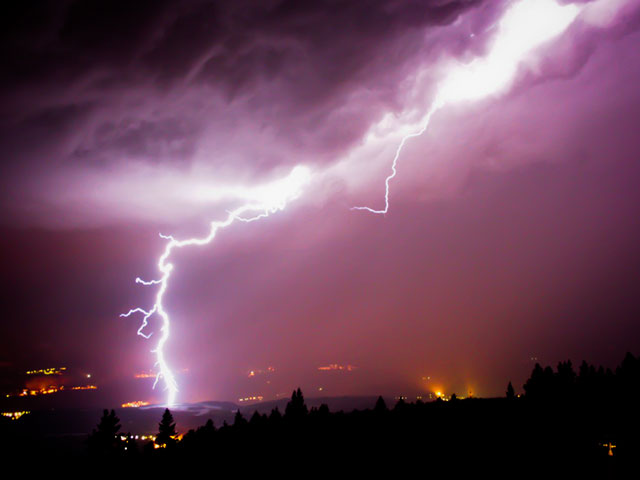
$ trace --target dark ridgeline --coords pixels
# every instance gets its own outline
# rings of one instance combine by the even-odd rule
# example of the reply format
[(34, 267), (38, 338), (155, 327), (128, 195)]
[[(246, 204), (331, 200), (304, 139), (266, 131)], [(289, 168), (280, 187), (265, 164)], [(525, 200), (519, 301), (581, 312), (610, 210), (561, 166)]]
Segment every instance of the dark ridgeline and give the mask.
[(283, 414), (275, 407), (269, 415), (255, 412), (248, 417), (238, 410), (232, 423), (218, 427), (210, 420), (197, 429), (188, 431), (180, 440), (171, 412), (167, 409), (162, 416), (155, 442), (137, 443), (133, 439), (121, 440), (120, 425), (114, 411), (105, 411), (97, 427), (88, 438), (89, 459), (108, 458), (110, 464), (148, 469), (171, 465), (211, 469), (222, 468), (240, 476), (250, 473), (283, 472), (300, 465), (305, 473), (327, 468), (331, 472), (343, 472), (346, 466), (360, 471), (391, 467), (396, 472), (417, 468), (427, 476), (446, 475), (450, 478), (485, 475), (501, 478), (627, 478), (622, 472), (635, 472), (640, 446), (640, 359), (628, 353), (616, 371), (583, 363), (576, 374), (570, 361), (560, 362), (556, 370), (536, 365), (524, 386), (524, 393), (519, 396), (509, 381), (504, 398), (486, 399), (471, 398), (429, 402), (398, 400), (391, 409), (380, 396), (371, 410), (332, 413), (326, 405), (308, 409), (300, 389), (294, 390)]

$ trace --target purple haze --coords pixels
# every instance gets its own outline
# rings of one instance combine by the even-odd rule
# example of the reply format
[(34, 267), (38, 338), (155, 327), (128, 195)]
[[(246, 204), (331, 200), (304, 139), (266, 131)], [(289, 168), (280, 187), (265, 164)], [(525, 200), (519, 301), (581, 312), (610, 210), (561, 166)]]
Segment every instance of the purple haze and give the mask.
[[(0, 119), (3, 285), (6, 306), (0, 332), (0, 361), (23, 369), (69, 363), (93, 371), (105, 383), (119, 383), (152, 367), (151, 343), (136, 335), (137, 319), (120, 319), (117, 314), (150, 301), (154, 291), (133, 284), (134, 277), (155, 278), (155, 262), (165, 243), (156, 234), (199, 235), (231, 205), (227, 199), (201, 199), (200, 191), (225, 185), (252, 185), (280, 177), (298, 163), (312, 167), (320, 180), (297, 202), (264, 222), (233, 225), (208, 247), (185, 250), (174, 256), (176, 269), (165, 301), (173, 320), (173, 336), (167, 352), (181, 386), (180, 400), (231, 399), (258, 394), (270, 399), (300, 385), (307, 395), (421, 393), (438, 387), (450, 392), (501, 395), (510, 379), (518, 390), (533, 366), (531, 356), (548, 365), (569, 358), (614, 366), (627, 351), (640, 352), (639, 314), (640, 230), (640, 7), (634, 1), (598, 0), (560, 37), (523, 66), (513, 88), (505, 95), (439, 111), (426, 134), (409, 142), (391, 192), (391, 210), (385, 217), (349, 211), (351, 205), (380, 205), (389, 163), (397, 144), (393, 129), (381, 148), (367, 149), (366, 134), (388, 114), (407, 119), (423, 114), (447, 58), (468, 61), (485, 53), (494, 25), (509, 2), (480, 1), (268, 2), (128, 2), (100, 1), (51, 2), (48, 7), (17, 7), (3, 19)], [(316, 367), (335, 363), (359, 367), (351, 372), (321, 372)], [(137, 386), (121, 396), (163, 398)], [(275, 367), (275, 374), (247, 378), (248, 371)]]

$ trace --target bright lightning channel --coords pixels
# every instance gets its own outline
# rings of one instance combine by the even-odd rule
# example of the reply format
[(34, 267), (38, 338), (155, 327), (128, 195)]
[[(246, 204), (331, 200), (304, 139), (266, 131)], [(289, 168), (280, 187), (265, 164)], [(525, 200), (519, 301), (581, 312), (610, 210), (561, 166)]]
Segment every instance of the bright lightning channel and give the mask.
[[(386, 214), (389, 209), (390, 182), (397, 174), (397, 165), (401, 152), (409, 139), (420, 136), (427, 130), (433, 116), (438, 110), (451, 103), (476, 100), (495, 94), (507, 88), (515, 75), (518, 65), (525, 55), (547, 41), (559, 35), (574, 21), (582, 8), (572, 5), (561, 6), (553, 0), (521, 0), (508, 9), (500, 22), (492, 49), (486, 57), (477, 59), (469, 64), (456, 66), (440, 84), (435, 98), (422, 121), (420, 129), (403, 137), (396, 150), (391, 167), (392, 173), (385, 179), (385, 205), (383, 209), (375, 209), (365, 206), (352, 208), (352, 210), (364, 210), (377, 214)], [(162, 379), (168, 392), (167, 405), (174, 405), (178, 389), (176, 379), (165, 358), (164, 349), (170, 333), (170, 318), (162, 303), (173, 267), (169, 260), (173, 249), (189, 246), (202, 246), (210, 243), (220, 229), (228, 227), (235, 221), (250, 222), (263, 218), (283, 209), (301, 194), (302, 187), (310, 181), (311, 173), (306, 167), (298, 166), (285, 178), (261, 187), (237, 189), (235, 194), (245, 199), (247, 203), (229, 212), (224, 220), (211, 222), (207, 237), (178, 240), (170, 236), (160, 236), (168, 241), (157, 265), (161, 275), (159, 279), (146, 281), (136, 277), (136, 283), (149, 286), (160, 285), (151, 309), (135, 308), (120, 316), (125, 318), (137, 313), (144, 315), (137, 333), (147, 339), (152, 335), (143, 333), (151, 317), (157, 314), (161, 319), (160, 338), (152, 351), (156, 356), (157, 373), (154, 386)], [(246, 214), (254, 214), (245, 218)]]
[(428, 128), (434, 114), (446, 105), (464, 101), (473, 101), (496, 94), (507, 89), (515, 76), (518, 65), (526, 55), (541, 45), (564, 32), (580, 13), (581, 7), (574, 5), (560, 5), (554, 0), (521, 0), (510, 7), (500, 21), (492, 48), (486, 57), (476, 59), (469, 64), (456, 66), (452, 70), (439, 85), (435, 98), (421, 123), (422, 127), (418, 130), (403, 137), (396, 150), (391, 167), (391, 174), (385, 178), (385, 198), (384, 209), (375, 209), (365, 206), (352, 207), (351, 210), (365, 210), (375, 214), (386, 214), (389, 209), (390, 182), (397, 174), (397, 164), (402, 151), (408, 140), (422, 135)]
[(179, 240), (171, 236), (159, 235), (168, 241), (157, 263), (157, 267), (161, 274), (159, 279), (147, 281), (137, 277), (135, 282), (146, 286), (159, 285), (154, 304), (149, 310), (137, 307), (119, 316), (128, 317), (134, 314), (142, 314), (143, 318), (137, 334), (149, 339), (151, 335), (144, 332), (151, 317), (157, 315), (161, 318), (160, 337), (152, 351), (156, 357), (157, 374), (153, 385), (154, 389), (161, 378), (167, 390), (167, 405), (174, 405), (178, 389), (177, 381), (165, 357), (164, 347), (169, 339), (170, 331), (170, 318), (163, 304), (163, 300), (174, 264), (168, 262), (174, 249), (190, 246), (200, 246), (208, 244), (214, 239), (218, 231), (231, 225), (234, 221), (251, 222), (267, 217), (272, 214), (285, 209), (288, 203), (300, 196), (302, 189), (310, 180), (311, 172), (306, 166), (295, 166), (287, 177), (264, 186), (256, 187), (252, 189), (237, 189), (238, 194), (248, 200), (248, 203), (227, 212), (227, 216), (224, 220), (211, 222), (208, 234), (204, 237)]

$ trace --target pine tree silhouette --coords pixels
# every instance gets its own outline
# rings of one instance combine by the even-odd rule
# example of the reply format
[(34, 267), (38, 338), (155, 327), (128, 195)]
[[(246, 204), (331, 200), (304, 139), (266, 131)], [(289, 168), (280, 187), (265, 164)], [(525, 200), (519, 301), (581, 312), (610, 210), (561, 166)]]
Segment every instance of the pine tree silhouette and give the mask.
[(511, 381), (509, 381), (506, 392), (506, 398), (509, 399), (514, 399), (515, 397), (515, 392), (513, 387)]
[(282, 419), (282, 416), (277, 406), (271, 411), (271, 412), (269, 416), (269, 423), (273, 425), (278, 425)]
[(293, 391), (291, 399), (287, 404), (285, 411), (285, 417), (291, 419), (300, 419), (304, 417), (308, 414), (308, 410), (306, 405), (300, 388), (295, 391)]
[(377, 414), (382, 414), (388, 411), (387, 405), (382, 396), (379, 396), (374, 407), (374, 412)]
[(161, 421), (159, 424), (159, 432), (156, 438), (155, 443), (159, 445), (168, 447), (175, 444), (175, 438), (174, 438), (177, 434), (173, 417), (171, 413), (168, 408), (166, 408)]
[(241, 413), (239, 409), (236, 412), (234, 419), (233, 427), (236, 428), (241, 428), (248, 424), (248, 422)]
[(94, 453), (111, 455), (122, 451), (122, 442), (119, 433), (121, 426), (119, 423), (119, 419), (116, 415), (114, 410), (109, 411), (105, 409), (99, 423), (89, 436), (89, 450)]

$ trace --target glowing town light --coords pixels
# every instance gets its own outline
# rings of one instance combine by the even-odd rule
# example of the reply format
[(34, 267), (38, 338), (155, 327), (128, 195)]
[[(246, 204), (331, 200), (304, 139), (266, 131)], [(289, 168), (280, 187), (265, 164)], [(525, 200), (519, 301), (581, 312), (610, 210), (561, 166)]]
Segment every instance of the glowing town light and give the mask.
[(260, 395), (256, 395), (258, 396), (251, 396), (240, 398), (237, 400), (240, 402), (258, 402), (262, 401), (264, 397)]
[[(445, 105), (456, 102), (477, 100), (505, 90), (513, 79), (519, 63), (529, 52), (563, 32), (574, 21), (581, 8), (573, 5), (561, 6), (554, 0), (521, 0), (508, 9), (498, 26), (498, 31), (489, 54), (466, 65), (454, 66), (439, 85), (433, 102), (420, 123), (422, 127), (417, 131), (404, 136), (397, 147), (391, 166), (391, 174), (385, 178), (385, 204), (383, 209), (376, 210), (369, 207), (351, 207), (355, 210), (366, 210), (372, 213), (383, 214), (388, 212), (390, 183), (397, 173), (397, 162), (404, 146), (409, 139), (422, 135), (427, 129), (434, 114)], [(178, 389), (177, 382), (165, 358), (164, 348), (170, 334), (170, 318), (163, 305), (163, 300), (173, 266), (169, 261), (170, 256), (175, 248), (206, 245), (214, 239), (219, 229), (227, 227), (235, 221), (252, 222), (284, 209), (288, 203), (300, 195), (302, 187), (310, 181), (311, 172), (303, 166), (297, 166), (283, 179), (261, 186), (247, 188), (225, 187), (218, 189), (205, 189), (194, 192), (198, 199), (204, 201), (226, 197), (241, 199), (247, 203), (229, 212), (224, 220), (212, 222), (207, 236), (182, 240), (160, 235), (168, 241), (157, 263), (161, 278), (148, 281), (136, 278), (136, 283), (148, 286), (159, 285), (154, 304), (148, 310), (138, 307), (120, 316), (127, 317), (135, 313), (144, 315), (137, 333), (148, 339), (151, 335), (144, 332), (150, 318), (156, 315), (161, 318), (160, 337), (152, 351), (156, 356), (157, 373), (155, 377), (154, 388), (161, 378), (168, 392), (167, 404), (174, 404)]]
[(455, 66), (438, 86), (436, 96), (421, 123), (422, 127), (417, 131), (404, 136), (397, 147), (391, 166), (391, 174), (385, 178), (385, 205), (383, 209), (374, 209), (364, 206), (352, 207), (352, 210), (364, 210), (378, 214), (386, 214), (389, 209), (389, 183), (397, 174), (397, 162), (404, 146), (409, 139), (420, 136), (426, 131), (434, 114), (445, 105), (458, 102), (478, 100), (503, 91), (509, 87), (517, 71), (518, 65), (528, 53), (565, 31), (581, 11), (581, 7), (573, 5), (560, 5), (554, 0), (522, 0), (509, 8), (499, 23), (497, 33), (490, 51), (486, 57), (475, 59), (472, 63)]
[(35, 370), (31, 370), (24, 372), (28, 375), (62, 375), (66, 369), (66, 367), (51, 367), (53, 368), (48, 368)]
[(137, 333), (147, 339), (152, 335), (144, 333), (150, 318), (155, 315), (161, 318), (160, 337), (152, 351), (156, 356), (156, 365), (158, 370), (154, 384), (154, 389), (160, 379), (164, 382), (167, 392), (167, 404), (172, 406), (175, 402), (178, 386), (174, 375), (165, 358), (164, 349), (170, 335), (170, 318), (163, 305), (163, 299), (168, 287), (168, 282), (174, 265), (168, 262), (174, 249), (190, 246), (202, 246), (208, 244), (213, 240), (220, 229), (227, 227), (237, 220), (243, 222), (251, 222), (268, 216), (284, 209), (289, 202), (299, 197), (303, 187), (310, 181), (311, 173), (307, 167), (301, 166), (295, 166), (288, 176), (269, 184), (252, 188), (238, 189), (235, 194), (245, 199), (247, 203), (228, 212), (227, 216), (224, 220), (211, 222), (209, 232), (206, 236), (178, 240), (170, 236), (159, 235), (168, 241), (158, 261), (157, 265), (161, 275), (159, 279), (146, 281), (136, 277), (135, 283), (147, 286), (160, 285), (154, 303), (149, 310), (137, 307), (119, 316), (126, 317), (138, 312), (144, 316)]
[(121, 404), (122, 409), (123, 408), (137, 408), (150, 405), (150, 403), (146, 401), (132, 401), (134, 402), (129, 402)]
[(9, 418), (12, 420), (17, 420), (23, 416), (24, 415), (26, 415), (30, 413), (30, 411), (19, 411), (15, 412), (2, 412), (1, 415), (5, 417)]
[(329, 365), (317, 367), (317, 370), (324, 371), (352, 371), (357, 369), (357, 367), (349, 364), (350, 365), (330, 364)]

